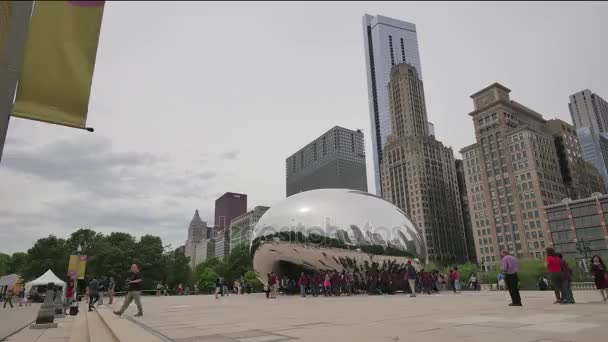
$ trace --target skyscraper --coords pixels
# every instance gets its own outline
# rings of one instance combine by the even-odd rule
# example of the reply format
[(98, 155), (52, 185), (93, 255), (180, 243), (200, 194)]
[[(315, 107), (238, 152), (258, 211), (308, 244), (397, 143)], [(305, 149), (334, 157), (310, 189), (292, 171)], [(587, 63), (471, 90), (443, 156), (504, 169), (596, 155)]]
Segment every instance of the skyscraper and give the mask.
[(270, 208), (265, 206), (256, 206), (254, 209), (232, 220), (230, 226), (230, 249), (233, 250), (239, 245), (243, 244), (249, 247), (249, 244), (253, 230), (259, 220)]
[(591, 163), (584, 160), (581, 146), (574, 127), (571, 125), (559, 119), (551, 119), (546, 122), (545, 127), (546, 132), (552, 135), (558, 158), (563, 183), (566, 189), (566, 193), (569, 198), (575, 200), (591, 196), (591, 194), (604, 191), (604, 183), (602, 178), (598, 171)]
[(216, 229), (223, 230), (230, 225), (230, 222), (235, 218), (243, 214), (247, 211), (247, 194), (242, 194), (230, 192), (227, 192), (215, 200), (215, 225)]
[(594, 135), (605, 132), (608, 132), (608, 103), (598, 95), (592, 92), (588, 89), (586, 89), (570, 96), (569, 108), (573, 124), (577, 128), (589, 127)]
[(286, 159), (286, 193), (287, 197), (304, 191), (327, 188), (340, 188), (367, 191), (367, 185), (364, 142), (363, 134), (360, 130), (354, 131), (336, 126)]
[(382, 195), (381, 168), (382, 153), (386, 138), (391, 132), (391, 118), (389, 110), (389, 101), (387, 87), (390, 78), (391, 66), (401, 63), (407, 63), (415, 67), (419, 78), (422, 79), (422, 75), (415, 24), (386, 17), (380, 15), (374, 16), (365, 14), (363, 18), (363, 30), (368, 88), (369, 108), (371, 127), (371, 139), (373, 152), (374, 181), (377, 195)]
[(235, 218), (243, 214), (247, 211), (247, 195), (236, 193), (228, 192), (219, 197), (215, 202), (215, 227), (213, 242), (214, 256), (218, 258), (222, 258), (230, 253), (230, 222)]
[(581, 145), (583, 152), (583, 158), (594, 165), (602, 177), (606, 186), (608, 186), (608, 152), (603, 147), (608, 141), (608, 103), (598, 95), (587, 89), (570, 96), (569, 108), (573, 123), (577, 130), (577, 134), (581, 141)]
[(383, 153), (382, 168), (383, 197), (404, 211), (414, 221), (424, 237), (429, 259), (450, 262), (456, 261), (461, 262), (468, 260), (462, 212), (460, 202), (455, 163), (452, 149), (445, 146), (433, 136), (429, 130), (424, 95), (423, 85), (414, 66), (407, 64), (396, 64), (392, 69), (388, 90), (392, 132), (387, 138)]
[(206, 222), (201, 219), (198, 209), (196, 210), (188, 229), (188, 237), (184, 247), (185, 256), (190, 258), (190, 267), (193, 269), (199, 264), (205, 261), (209, 257), (210, 238), (209, 240), (211, 228), (208, 227)]
[(471, 95), (475, 110), (468, 114), (473, 118), (476, 137), (476, 143), (462, 149), (463, 160), (470, 211), (478, 260), (493, 268), (500, 263), (500, 251), (507, 249), (519, 256), (542, 258), (549, 241), (547, 225), (541, 214), (544, 206), (560, 202), (566, 195), (566, 190), (562, 180), (559, 161), (552, 134), (547, 130), (546, 122), (540, 114), (510, 99), (510, 90), (497, 82)]

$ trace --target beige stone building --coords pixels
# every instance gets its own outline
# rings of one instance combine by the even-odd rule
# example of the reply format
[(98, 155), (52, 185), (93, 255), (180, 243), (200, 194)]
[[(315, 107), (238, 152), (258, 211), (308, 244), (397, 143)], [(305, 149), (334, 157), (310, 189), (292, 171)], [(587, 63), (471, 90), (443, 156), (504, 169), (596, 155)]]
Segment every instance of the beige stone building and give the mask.
[(475, 110), (469, 114), (473, 119), (477, 143), (462, 149), (467, 187), (478, 260), (483, 261), (486, 265), (493, 266), (500, 262), (500, 250), (507, 248), (514, 254), (523, 257), (542, 258), (548, 240), (546, 223), (542, 217), (542, 208), (547, 205), (557, 203), (567, 196), (560, 171), (560, 166), (553, 135), (548, 132), (546, 122), (540, 114), (510, 99), (510, 90), (497, 82), (471, 96)]
[(418, 77), (415, 68), (407, 64), (397, 64), (392, 69), (388, 87), (392, 129), (392, 133), (387, 137), (382, 158), (382, 179), (383, 197), (400, 208), (413, 220), (424, 236), (429, 259), (447, 261), (467, 261), (467, 252), (454, 158), (452, 149), (445, 146), (429, 132), (422, 81)]

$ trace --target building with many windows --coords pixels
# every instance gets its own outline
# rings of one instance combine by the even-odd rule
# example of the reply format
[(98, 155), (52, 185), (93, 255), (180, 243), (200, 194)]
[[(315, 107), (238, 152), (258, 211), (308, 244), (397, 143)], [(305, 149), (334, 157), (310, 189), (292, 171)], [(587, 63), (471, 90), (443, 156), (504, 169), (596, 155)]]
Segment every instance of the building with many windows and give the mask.
[(392, 66), (401, 63), (407, 63), (416, 68), (418, 77), (422, 80), (422, 73), (415, 24), (379, 15), (373, 16), (365, 14), (363, 18), (363, 30), (367, 77), (370, 119), (371, 127), (372, 156), (374, 176), (374, 183), (377, 195), (382, 195), (381, 172), (381, 162), (383, 154), (383, 149), (387, 136), (392, 132), (391, 121), (391, 115), (389, 109), (389, 97), (387, 89)]
[(594, 165), (603, 178), (605, 185), (608, 186), (608, 103), (598, 95), (587, 89), (570, 96), (569, 108), (573, 123), (577, 130), (577, 134), (581, 141), (581, 145), (583, 152), (583, 158)]
[(256, 206), (254, 209), (244, 214), (239, 216), (231, 221), (230, 230), (230, 249), (232, 250), (241, 244), (245, 244), (249, 247), (252, 232), (259, 220), (269, 208), (265, 206)]
[(606, 192), (608, 185), (608, 133), (600, 133), (596, 135), (593, 134), (591, 128), (586, 127), (576, 129), (576, 133), (581, 146), (583, 159), (593, 165), (600, 175), (602, 177), (605, 188), (602, 192)]
[(603, 98), (587, 89), (569, 96), (569, 108), (573, 123), (576, 128), (589, 127), (593, 135), (597, 136), (599, 133), (608, 132), (608, 103)]
[(336, 126), (331, 129), (286, 159), (286, 193), (287, 197), (304, 191), (327, 188), (340, 188), (367, 191), (367, 181), (365, 160), (364, 139), (363, 134), (360, 130), (354, 131)]
[(553, 136), (554, 143), (558, 158), (562, 180), (566, 190), (567, 196), (572, 199), (587, 198), (593, 193), (598, 192), (604, 192), (604, 184), (603, 179), (596, 168), (590, 163), (584, 160), (580, 143), (574, 127), (571, 125), (559, 119), (553, 119), (547, 121), (545, 125), (545, 131)]
[(190, 267), (193, 269), (199, 264), (207, 260), (210, 254), (210, 250), (213, 246), (211, 239), (212, 229), (208, 227), (206, 222), (201, 220), (198, 209), (196, 210), (188, 229), (188, 237), (184, 247), (185, 256), (190, 258)]
[(590, 197), (573, 201), (567, 199), (558, 204), (550, 205), (544, 208), (546, 215), (551, 241), (556, 251), (563, 254), (567, 258), (589, 258), (595, 254), (599, 254), (605, 261), (608, 257), (608, 230), (606, 222), (608, 222), (608, 195), (595, 194)]
[(476, 143), (462, 149), (463, 160), (469, 204), (478, 260), (492, 267), (500, 263), (500, 250), (508, 249), (516, 256), (542, 258), (548, 239), (546, 235), (547, 227), (542, 217), (542, 208), (547, 205), (558, 203), (568, 195), (561, 176), (559, 160), (552, 135), (546, 131), (546, 122), (540, 114), (510, 99), (510, 90), (499, 83), (495, 83), (470, 96), (474, 103), (474, 111), (470, 113), (475, 127)]
[(468, 259), (454, 156), (451, 148), (445, 146), (430, 134), (424, 97), (423, 83), (418, 76), (416, 68), (408, 64), (398, 64), (392, 67), (388, 90), (392, 132), (387, 138), (383, 153), (382, 170), (383, 198), (403, 210), (421, 231), (426, 244), (427, 258), (434, 260), (464, 262)]
[(212, 252), (214, 257), (222, 259), (225, 256), (229, 255), (230, 251), (230, 222), (235, 218), (241, 215), (247, 211), (247, 195), (238, 193), (226, 192), (215, 201), (215, 222), (213, 236), (213, 245)]

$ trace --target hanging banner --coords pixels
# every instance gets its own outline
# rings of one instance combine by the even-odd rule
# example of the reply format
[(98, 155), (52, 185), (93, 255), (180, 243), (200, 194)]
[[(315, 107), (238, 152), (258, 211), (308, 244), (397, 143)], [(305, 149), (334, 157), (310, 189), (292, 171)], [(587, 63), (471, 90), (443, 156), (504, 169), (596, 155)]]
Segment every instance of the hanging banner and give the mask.
[(85, 272), (87, 260), (87, 256), (85, 255), (81, 255), (79, 256), (78, 267), (78, 279), (84, 279), (85, 277)]
[(9, 32), (11, 21), (12, 10), (11, 5), (11, 1), (0, 1), (0, 64), (4, 63), (5, 49), (5, 45), (7, 37)]
[(90, 93), (104, 6), (105, 1), (35, 1), (25, 50), (25, 54), (18, 86), (16, 99), (12, 116), (79, 128), (86, 128), (86, 123)]
[(68, 267), (68, 278), (71, 279), (76, 279), (78, 274), (79, 264), (79, 256), (77, 255), (70, 255)]

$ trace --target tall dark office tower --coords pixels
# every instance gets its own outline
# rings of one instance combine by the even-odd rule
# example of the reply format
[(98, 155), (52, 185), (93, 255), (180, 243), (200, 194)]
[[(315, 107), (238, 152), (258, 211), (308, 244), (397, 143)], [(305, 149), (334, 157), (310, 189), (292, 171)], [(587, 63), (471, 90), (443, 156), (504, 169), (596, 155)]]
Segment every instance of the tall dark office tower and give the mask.
[(360, 130), (354, 131), (336, 126), (286, 159), (286, 193), (287, 197), (304, 191), (327, 188), (340, 188), (367, 191), (367, 183), (363, 134)]
[(215, 252), (214, 256), (221, 259), (230, 253), (230, 222), (247, 211), (247, 195), (237, 193), (227, 192), (215, 201), (215, 230), (213, 238), (213, 243)]
[[(382, 196), (381, 167), (383, 150), (387, 136), (392, 132), (391, 117), (389, 109), (389, 97), (387, 87), (392, 66), (401, 63), (407, 63), (416, 68), (417, 76), (422, 80), (422, 73), (417, 38), (416, 25), (411, 23), (379, 15), (375, 16), (365, 14), (363, 18), (363, 31), (367, 78), (369, 110), (371, 129), (371, 140), (372, 154), (370, 162), (373, 163), (373, 183), (375, 187), (375, 192), (378, 196)], [(428, 126), (432, 131), (432, 123)]]

